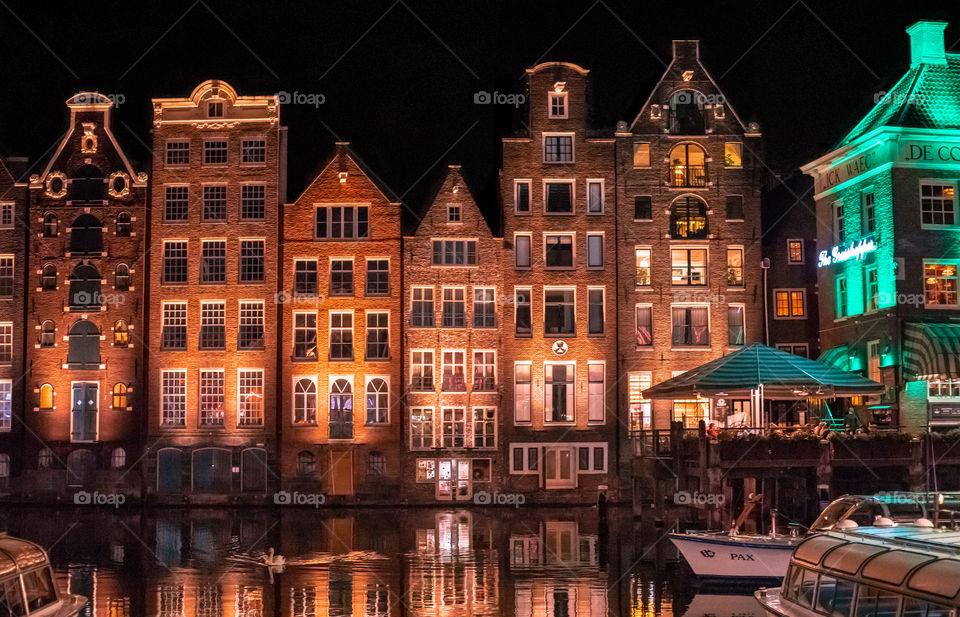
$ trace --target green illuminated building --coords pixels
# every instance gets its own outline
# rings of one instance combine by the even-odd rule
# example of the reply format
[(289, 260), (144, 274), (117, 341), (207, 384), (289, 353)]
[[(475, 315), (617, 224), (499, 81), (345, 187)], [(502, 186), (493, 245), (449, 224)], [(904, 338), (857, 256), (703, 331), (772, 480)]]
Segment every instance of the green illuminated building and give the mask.
[(960, 54), (945, 52), (943, 22), (919, 22), (910, 27), (911, 67), (889, 92), (878, 94), (875, 106), (833, 150), (802, 168), (814, 178), (819, 256), (818, 269), (821, 359), (864, 374), (889, 386), (886, 393), (853, 407), (861, 422), (900, 427), (911, 432), (960, 425), (960, 213), (957, 206), (957, 183), (960, 176)]

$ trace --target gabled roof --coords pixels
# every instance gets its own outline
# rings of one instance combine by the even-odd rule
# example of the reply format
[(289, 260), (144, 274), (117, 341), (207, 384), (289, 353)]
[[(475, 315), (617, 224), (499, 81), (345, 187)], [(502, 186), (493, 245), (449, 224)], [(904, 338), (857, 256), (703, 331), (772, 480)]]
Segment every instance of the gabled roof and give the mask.
[[(483, 215), (476, 201), (475, 195), (463, 176), (460, 165), (449, 165), (445, 173), (437, 178), (435, 188), (427, 194), (431, 195), (426, 207), (411, 233), (417, 235), (426, 228), (423, 223), (431, 218), (433, 210), (440, 207), (441, 202), (446, 203), (451, 199), (446, 197), (456, 190), (460, 197), (459, 201), (461, 206), (471, 211), (462, 213), (463, 220), (469, 220), (474, 217), (492, 238), (493, 233), (489, 223)], [(430, 229), (424, 232), (429, 233)]]
[(847, 135), (837, 147), (842, 147), (881, 127), (893, 127), (939, 129), (960, 129), (960, 54), (946, 53), (946, 65), (922, 63), (914, 65)]
[(348, 161), (357, 167), (368, 181), (378, 190), (389, 203), (401, 203), (394, 193), (353, 153), (349, 142), (336, 142), (336, 147), (334, 153), (320, 171), (295, 200), (289, 203), (298, 203), (327, 172), (335, 164)]

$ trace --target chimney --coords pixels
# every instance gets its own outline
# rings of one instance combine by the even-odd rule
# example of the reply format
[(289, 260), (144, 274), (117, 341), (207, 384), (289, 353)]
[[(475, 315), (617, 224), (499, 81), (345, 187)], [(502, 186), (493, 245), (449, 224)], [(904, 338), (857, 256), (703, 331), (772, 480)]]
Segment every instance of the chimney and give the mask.
[(938, 66), (947, 66), (945, 51), (944, 31), (947, 25), (945, 22), (925, 21), (920, 21), (905, 29), (910, 37), (911, 57), (911, 68), (924, 64)]
[(673, 56), (675, 60), (694, 62), (699, 59), (699, 40), (673, 40)]

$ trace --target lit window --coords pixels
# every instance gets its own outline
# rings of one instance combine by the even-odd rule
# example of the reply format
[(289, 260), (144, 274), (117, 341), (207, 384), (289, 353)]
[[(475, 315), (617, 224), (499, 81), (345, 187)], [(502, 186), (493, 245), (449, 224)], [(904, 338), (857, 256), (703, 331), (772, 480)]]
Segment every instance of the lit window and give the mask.
[(564, 163), (573, 162), (573, 135), (552, 135), (548, 134), (544, 136), (544, 162), (551, 163)]
[(545, 367), (544, 396), (544, 423), (573, 422), (575, 417), (575, 390), (574, 385), (575, 365), (571, 363), (546, 363)]
[(672, 318), (672, 347), (710, 346), (709, 309), (705, 306), (671, 306)]
[(742, 167), (742, 143), (738, 142), (726, 142), (724, 145), (724, 164), (728, 167)]
[(187, 302), (165, 302), (162, 307), (161, 348), (167, 350), (185, 350), (187, 346)]
[(317, 360), (317, 318), (316, 313), (294, 313), (294, 339), (293, 358), (299, 360)]
[(673, 400), (673, 421), (682, 423), (684, 428), (697, 428), (701, 421), (707, 422), (709, 415), (709, 400), (704, 400), (691, 399), (689, 400)]
[(794, 318), (801, 318), (805, 317), (805, 290), (801, 289), (774, 289), (775, 318), (781, 319)]
[(417, 391), (429, 391), (434, 389), (434, 353), (430, 350), (415, 350), (411, 352), (411, 389)]
[(633, 167), (637, 168), (640, 167), (650, 167), (650, 144), (643, 142), (635, 142), (633, 145)]
[(707, 180), (706, 154), (703, 148), (695, 144), (679, 144), (672, 149), (670, 153), (669, 184), (675, 187), (699, 187), (706, 186)]
[(652, 316), (652, 305), (637, 305), (635, 308), (636, 320), (636, 343), (637, 347), (652, 347), (653, 343)]
[(411, 408), (411, 449), (416, 450), (431, 449), (434, 445), (434, 412), (433, 408)]
[(264, 301), (254, 301), (252, 302), (240, 302), (239, 307), (238, 336), (238, 349), (242, 350), (249, 349), (264, 349)]
[(926, 226), (951, 226), (955, 224), (956, 218), (955, 187), (954, 183), (940, 182), (920, 182), (921, 217), (922, 224)]
[(727, 285), (739, 287), (744, 286), (743, 271), (743, 248), (737, 247), (728, 247), (727, 252)]
[(122, 410), (127, 408), (127, 395), (128, 389), (126, 384), (122, 383), (118, 383), (114, 385), (112, 392), (112, 408), (115, 409)]
[(651, 285), (651, 249), (644, 247), (637, 247), (635, 249), (636, 283), (637, 286), (647, 286)]
[(430, 328), (434, 327), (435, 312), (434, 305), (434, 292), (433, 288), (416, 287), (411, 289), (412, 297), (412, 310), (411, 323), (412, 327), (426, 327)]
[(791, 239), (787, 241), (787, 260), (788, 264), (793, 265), (803, 264), (805, 260), (804, 257), (804, 241), (801, 239)]
[(119, 347), (127, 347), (129, 343), (129, 331), (127, 326), (123, 320), (120, 320), (114, 323), (114, 346)]
[(652, 413), (650, 401), (643, 398), (642, 392), (652, 386), (652, 375), (651, 371), (629, 372), (628, 380), (629, 431), (633, 436), (641, 432), (652, 428)]
[(465, 369), (465, 351), (442, 351), (442, 378), (441, 389), (445, 392), (466, 392)]
[(951, 263), (934, 263), (924, 262), (924, 277), (925, 305), (930, 306), (945, 306), (956, 307), (958, 303), (958, 265)]
[(329, 356), (331, 360), (349, 361), (353, 360), (353, 313), (349, 312), (330, 312), (330, 343)]
[(531, 363), (515, 363), (514, 370), (514, 421), (517, 423), (529, 423), (531, 420)]
[(956, 378), (936, 378), (928, 381), (928, 399), (956, 399), (960, 400), (960, 379)]
[(42, 384), (39, 390), (39, 408), (42, 410), (49, 410), (54, 408), (54, 390), (52, 384)]
[(200, 385), (199, 392), (199, 422), (201, 426), (223, 426), (224, 422), (225, 406), (224, 375), (224, 369), (206, 369), (199, 372)]
[(186, 370), (164, 370), (161, 374), (161, 423), (166, 426), (184, 426), (186, 410)]
[(672, 204), (670, 218), (670, 233), (672, 238), (681, 239), (705, 239), (708, 233), (707, 204), (695, 196), (686, 196), (678, 199)]
[(263, 408), (264, 404), (263, 387), (263, 370), (240, 370), (238, 376), (238, 426), (259, 426), (263, 424)]
[(671, 249), (672, 267), (672, 284), (678, 286), (702, 286), (707, 285), (707, 249)]
[(496, 387), (496, 351), (473, 351), (473, 391), (494, 391)]
[(299, 425), (317, 425), (317, 390), (315, 381), (311, 378), (300, 378), (296, 380), (294, 388), (294, 412), (293, 423)]

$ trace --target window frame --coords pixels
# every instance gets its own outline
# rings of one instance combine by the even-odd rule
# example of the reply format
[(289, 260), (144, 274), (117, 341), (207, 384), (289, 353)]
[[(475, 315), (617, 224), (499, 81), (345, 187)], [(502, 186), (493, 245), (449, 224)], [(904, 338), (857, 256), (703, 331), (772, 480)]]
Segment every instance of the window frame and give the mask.
[[(807, 318), (807, 310), (808, 306), (806, 296), (806, 288), (774, 288), (772, 292), (773, 318), (779, 320), (802, 320)], [(787, 293), (787, 304), (788, 314), (782, 316), (778, 314), (778, 293)], [(800, 292), (803, 308), (803, 313), (798, 315), (794, 311), (794, 306), (793, 302), (794, 298), (793, 294)]]
[[(513, 184), (514, 188), (513, 192), (514, 208), (514, 213), (518, 216), (527, 216), (531, 215), (532, 205), (531, 206), (532, 196), (532, 179), (514, 179)], [(520, 191), (519, 187), (522, 185), (526, 186), (526, 209), (522, 211), (519, 207), (521, 202), (520, 197)]]
[[(575, 215), (577, 211), (576, 204), (576, 178), (544, 178), (541, 183), (542, 193), (542, 214), (546, 216), (570, 216)], [(548, 186), (555, 184), (565, 184), (569, 186), (570, 204), (570, 212), (562, 211), (552, 212), (547, 209), (548, 203)]]
[[(548, 92), (547, 103), (547, 114), (549, 119), (569, 119), (569, 92), (552, 90)], [(562, 113), (558, 114), (554, 112), (555, 107), (554, 103), (554, 99), (559, 99), (560, 103), (559, 106), (562, 110)]]
[[(921, 217), (921, 229), (949, 229), (956, 228), (958, 224), (957, 182), (942, 178), (920, 178), (918, 181), (917, 193), (918, 197), (918, 204)], [(952, 203), (952, 212), (953, 222), (940, 224), (932, 223), (926, 223), (922, 220), (924, 215), (923, 204), (924, 199), (923, 192), (924, 186), (939, 186), (942, 188), (948, 188), (953, 190)], [(937, 198), (931, 196), (926, 199), (938, 199), (943, 202), (943, 195), (941, 191), (941, 197)], [(934, 212), (931, 209), (931, 217)]]
[[(541, 133), (542, 145), (542, 163), (552, 165), (576, 164), (576, 136), (575, 132), (567, 132), (545, 131)], [(568, 138), (570, 145), (570, 152), (569, 159), (548, 160), (547, 147), (548, 139), (557, 139), (557, 157), (563, 151), (561, 138)]]
[[(544, 285), (542, 291), (543, 313), (543, 322), (544, 338), (552, 338), (575, 337), (577, 330), (577, 290), (576, 286), (556, 286)], [(547, 332), (547, 306), (546, 293), (555, 291), (572, 292), (573, 296), (572, 306), (573, 322), (573, 329), (571, 332), (551, 333)], [(562, 304), (566, 306), (566, 301)]]
[[(787, 246), (787, 265), (805, 265), (805, 240), (802, 238), (789, 238), (786, 240)], [(799, 243), (800, 257), (799, 261), (793, 260), (791, 254), (791, 243)]]
[[(564, 231), (544, 231), (542, 234), (543, 245), (542, 256), (543, 270), (575, 270), (578, 264), (577, 261), (576, 239), (577, 233), (574, 231), (570, 232)], [(548, 265), (548, 261), (547, 256), (550, 245), (548, 241), (550, 237), (559, 238), (568, 238), (570, 249), (570, 265)], [(563, 246), (562, 242), (557, 246)]]

